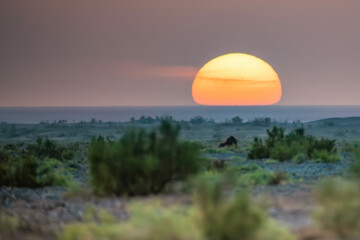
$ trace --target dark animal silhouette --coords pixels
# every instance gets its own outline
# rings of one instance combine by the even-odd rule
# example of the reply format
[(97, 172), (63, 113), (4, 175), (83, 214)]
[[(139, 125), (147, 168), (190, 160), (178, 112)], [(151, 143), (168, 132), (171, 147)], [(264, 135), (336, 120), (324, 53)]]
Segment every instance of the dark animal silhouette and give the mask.
[(230, 136), (224, 143), (220, 143), (219, 145), (220, 149), (221, 147), (230, 146), (234, 144), (237, 148), (237, 142), (236, 138), (235, 138), (232, 136)]

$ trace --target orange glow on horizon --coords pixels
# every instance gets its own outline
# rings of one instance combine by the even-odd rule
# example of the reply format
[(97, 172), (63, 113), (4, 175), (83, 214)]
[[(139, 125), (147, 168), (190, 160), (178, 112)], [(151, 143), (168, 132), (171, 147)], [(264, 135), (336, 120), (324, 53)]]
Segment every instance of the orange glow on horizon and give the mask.
[(264, 61), (254, 56), (241, 53), (232, 53), (217, 57), (204, 65), (197, 74), (193, 82), (192, 91), (193, 98), (196, 103), (204, 105), (269, 105), (277, 103), (280, 99), (282, 94), (281, 84), (277, 74), (271, 66)]

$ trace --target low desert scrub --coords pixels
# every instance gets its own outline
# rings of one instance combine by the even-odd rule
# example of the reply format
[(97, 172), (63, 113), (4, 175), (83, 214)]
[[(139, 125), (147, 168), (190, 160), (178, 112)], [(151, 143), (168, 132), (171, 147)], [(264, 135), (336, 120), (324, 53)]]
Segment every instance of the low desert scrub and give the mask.
[(336, 154), (329, 153), (328, 151), (324, 150), (315, 150), (312, 155), (313, 160), (317, 162), (332, 163), (334, 163), (340, 161), (340, 157)]
[(70, 160), (74, 158), (76, 150), (79, 148), (78, 144), (76, 143), (65, 145), (61, 145), (52, 140), (48, 138), (42, 139), (44, 138), (38, 137), (36, 143), (33, 143), (26, 146), (26, 153), (29, 154), (33, 155), (39, 159), (41, 160), (47, 157), (50, 158), (54, 158), (60, 160)]
[(318, 203), (318, 207), (314, 215), (318, 223), (323, 229), (332, 233), (340, 239), (358, 239), (360, 236), (360, 190), (357, 183), (342, 179), (336, 178), (338, 179), (329, 179), (322, 182), (318, 188), (316, 194), (316, 198)]
[(275, 173), (271, 171), (260, 169), (258, 169), (255, 171), (243, 174), (238, 178), (238, 183), (243, 186), (260, 185), (275, 185), (280, 184), (286, 182), (290, 180), (290, 176), (287, 174), (283, 172), (275, 172)]
[(201, 155), (198, 144), (185, 141), (180, 141), (178, 138), (180, 129), (179, 125), (173, 125), (168, 121), (162, 121), (158, 130), (149, 132), (144, 129), (133, 129), (125, 133), (120, 140), (113, 142), (106, 141), (103, 137), (94, 138), (91, 142), (88, 155), (91, 180), (95, 193), (102, 195), (145, 195), (153, 193), (160, 193), (169, 182), (183, 180), (203, 169), (206, 165), (206, 161)]
[(67, 186), (71, 183), (72, 178), (70, 174), (67, 169), (61, 161), (54, 159), (46, 158), (40, 161), (35, 157), (31, 155), (19, 155), (13, 156), (9, 153), (0, 151), (0, 186), (24, 187), (28, 187), (33, 188), (45, 186)]
[[(256, 137), (255, 138), (248, 154), (248, 159), (257, 159), (272, 158), (281, 161), (291, 160), (300, 154), (305, 154), (308, 159), (319, 159), (325, 162), (334, 162), (338, 159), (336, 146), (335, 144), (335, 140), (325, 139), (326, 138), (318, 139), (305, 133), (305, 128), (297, 128), (285, 135), (283, 128), (274, 126), (271, 130), (267, 130), (268, 137), (264, 141)], [(327, 157), (322, 153), (327, 152)]]
[(293, 163), (300, 164), (306, 161), (307, 159), (307, 155), (304, 153), (299, 153), (293, 157), (292, 160)]

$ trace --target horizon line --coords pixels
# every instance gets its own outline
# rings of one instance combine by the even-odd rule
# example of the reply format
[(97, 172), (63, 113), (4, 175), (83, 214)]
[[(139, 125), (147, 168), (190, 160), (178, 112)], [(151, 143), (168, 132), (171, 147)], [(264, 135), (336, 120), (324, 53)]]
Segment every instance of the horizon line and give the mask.
[(75, 105), (71, 106), (67, 105), (61, 106), (60, 105), (56, 106), (39, 105), (29, 106), (0, 106), (0, 108), (103, 108), (110, 107), (108, 108), (127, 107), (162, 107), (225, 107), (270, 107), (274, 106), (285, 107), (312, 107), (310, 106), (317, 107), (353, 107), (360, 106), (360, 104), (313, 104), (315, 105), (306, 104), (302, 105), (298, 104), (290, 104), (286, 105), (284, 104), (262, 105), (207, 105), (195, 104), (193, 105), (97, 105)]

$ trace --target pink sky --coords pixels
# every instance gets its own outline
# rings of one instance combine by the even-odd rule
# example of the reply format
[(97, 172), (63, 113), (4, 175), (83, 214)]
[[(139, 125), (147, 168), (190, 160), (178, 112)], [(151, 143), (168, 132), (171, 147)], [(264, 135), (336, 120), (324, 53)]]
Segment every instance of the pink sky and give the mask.
[(252, 54), (267, 61), (277, 71), (283, 86), (283, 96), (279, 104), (288, 105), (360, 105), (360, 71), (360, 27), (360, 0), (316, 0), (291, 1), (285, 0), (248, 0), (240, 1), (190, 0), (176, 1), (156, 0), (150, 1), (80, 0), (76, 1), (20, 0), (2, 0), (0, 4), (0, 106), (95, 106), (158, 105), (194, 105), (191, 92), (192, 81), (198, 69), (214, 57), (231, 52), (239, 52)]

